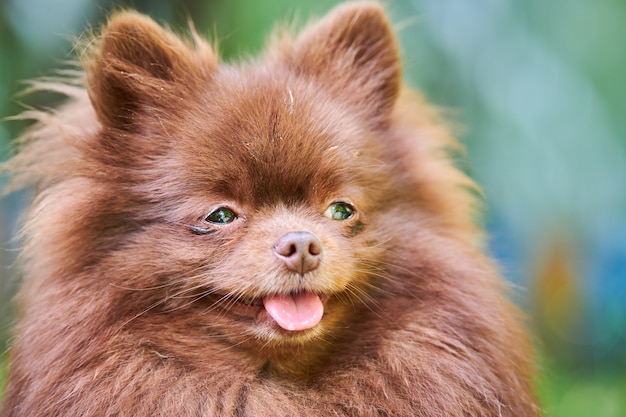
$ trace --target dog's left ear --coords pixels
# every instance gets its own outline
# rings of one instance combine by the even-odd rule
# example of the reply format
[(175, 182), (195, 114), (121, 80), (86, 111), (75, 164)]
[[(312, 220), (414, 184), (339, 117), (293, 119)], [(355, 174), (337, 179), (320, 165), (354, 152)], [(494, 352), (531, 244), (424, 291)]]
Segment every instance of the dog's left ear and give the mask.
[(217, 57), (208, 45), (196, 38), (196, 45), (185, 41), (164, 29), (148, 17), (134, 12), (122, 12), (113, 15), (94, 42), (96, 46), (91, 53), (87, 53), (84, 64), (86, 71), (89, 97), (98, 116), (103, 125), (131, 131), (141, 124), (141, 116), (158, 108), (167, 111), (168, 106), (181, 106), (181, 100), (196, 89), (194, 82), (207, 81), (217, 66)]
[(390, 23), (381, 5), (376, 3), (350, 3), (336, 7), (318, 23), (306, 28), (292, 44), (283, 46), (283, 58), (291, 68), (301, 75), (312, 77), (320, 81), (320, 86), (330, 88), (330, 93), (350, 103), (363, 114), (364, 118), (379, 125), (385, 125), (399, 93), (401, 81), (401, 66), (397, 42)]

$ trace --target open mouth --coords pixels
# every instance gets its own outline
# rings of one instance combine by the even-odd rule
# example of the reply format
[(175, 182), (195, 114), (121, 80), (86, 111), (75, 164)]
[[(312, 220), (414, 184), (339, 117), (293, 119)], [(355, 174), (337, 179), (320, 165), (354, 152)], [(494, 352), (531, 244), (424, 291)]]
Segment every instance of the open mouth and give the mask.
[(321, 298), (317, 294), (310, 292), (303, 292), (303, 293), (280, 295), (271, 295), (263, 297), (263, 304), (265, 309), (270, 316), (281, 328), (291, 331), (297, 331), (309, 329), (315, 327), (321, 320), (324, 313), (324, 305)]
[(237, 298), (225, 296), (217, 296), (216, 302), (235, 314), (246, 316), (253, 316), (257, 322), (265, 316), (264, 312), (281, 328), (288, 331), (300, 331), (310, 329), (318, 325), (324, 314), (324, 303), (327, 299), (328, 295), (319, 295), (313, 292), (299, 292), (288, 294), (271, 294), (263, 297), (249, 298)]

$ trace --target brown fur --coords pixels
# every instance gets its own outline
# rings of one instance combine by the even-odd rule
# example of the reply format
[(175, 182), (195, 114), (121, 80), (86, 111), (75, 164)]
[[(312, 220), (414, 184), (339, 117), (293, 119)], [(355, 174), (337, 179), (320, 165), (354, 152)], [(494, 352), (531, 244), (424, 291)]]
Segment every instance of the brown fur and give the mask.
[[(25, 281), (19, 296), (19, 322), (11, 349), (11, 369), (2, 416), (434, 416), (536, 416), (538, 411), (532, 391), (532, 352), (517, 310), (505, 299), (503, 282), (488, 259), (477, 247), (481, 235), (472, 222), (475, 205), (466, 188), (473, 186), (448, 160), (447, 149), (457, 147), (434, 111), (400, 85), (401, 74), (397, 44), (382, 8), (374, 3), (343, 4), (293, 39), (285, 35), (274, 42), (263, 60), (241, 65), (221, 65), (211, 47), (197, 36), (183, 41), (145, 17), (128, 11), (113, 16), (83, 58), (85, 81), (39, 86), (65, 92), (72, 100), (56, 112), (25, 114), (39, 121), (22, 139), (22, 149), (6, 166), (13, 172), (14, 188), (36, 183), (38, 190), (25, 225)], [(263, 316), (262, 306), (245, 307), (233, 299), (259, 300), (264, 294), (297, 292), (305, 289), (327, 296), (323, 320), (313, 329), (289, 332), (250, 317), (250, 310)], [(296, 229), (312, 232), (324, 244), (320, 267), (296, 277), (271, 252), (278, 237)], [(216, 226), (205, 223), (202, 217), (218, 206), (229, 206), (240, 216), (236, 222)], [(334, 201), (349, 201), (357, 210), (353, 217), (339, 222), (321, 215)], [(190, 226), (209, 229), (209, 233), (194, 233)]]

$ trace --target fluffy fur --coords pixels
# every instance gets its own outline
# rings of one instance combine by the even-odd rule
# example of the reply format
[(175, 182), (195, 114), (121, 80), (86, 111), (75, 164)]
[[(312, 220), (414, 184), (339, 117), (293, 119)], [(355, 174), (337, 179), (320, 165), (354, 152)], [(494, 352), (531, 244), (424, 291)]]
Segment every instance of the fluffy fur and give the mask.
[[(22, 139), (20, 151), (6, 166), (13, 174), (13, 187), (37, 185), (36, 196), (25, 223), (24, 283), (19, 296), (19, 320), (10, 352), (11, 368), (1, 416), (536, 416), (538, 411), (532, 391), (532, 352), (518, 312), (506, 298), (503, 282), (491, 262), (478, 248), (481, 236), (473, 222), (472, 183), (454, 168), (447, 155), (457, 146), (434, 111), (402, 86), (397, 43), (383, 9), (375, 3), (341, 5), (294, 37), (278, 36), (261, 60), (238, 65), (220, 64), (213, 49), (196, 35), (183, 39), (133, 11), (114, 14), (83, 56), (84, 75), (77, 81), (39, 86), (68, 94), (70, 102), (55, 111), (24, 114), (38, 121)], [(310, 328), (291, 332), (279, 327), (263, 308), (264, 296), (305, 293), (319, 296), (325, 310), (321, 322)], [(295, 271), (277, 255), (277, 241), (293, 230), (316, 236), (316, 264), (305, 271)], [(236, 217), (220, 223), (205, 215), (225, 208)], [(337, 201), (344, 204), (338, 219), (327, 213)]]

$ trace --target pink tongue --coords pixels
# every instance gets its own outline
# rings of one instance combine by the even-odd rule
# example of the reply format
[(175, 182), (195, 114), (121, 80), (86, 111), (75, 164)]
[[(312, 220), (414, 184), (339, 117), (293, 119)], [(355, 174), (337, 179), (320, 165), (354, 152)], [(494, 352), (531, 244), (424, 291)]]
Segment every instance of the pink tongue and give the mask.
[(264, 307), (270, 316), (277, 322), (279, 326), (286, 330), (295, 331), (308, 329), (317, 325), (320, 321), (323, 315), (324, 307), (319, 297), (313, 293), (302, 293), (293, 295), (279, 295), (267, 296), (263, 298)]

